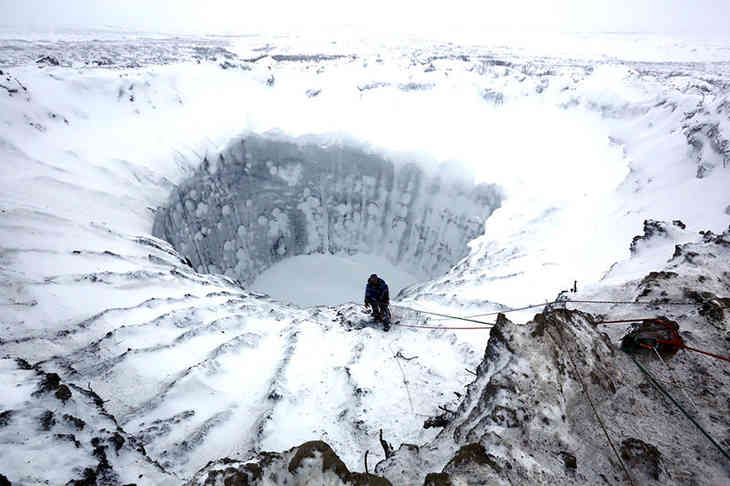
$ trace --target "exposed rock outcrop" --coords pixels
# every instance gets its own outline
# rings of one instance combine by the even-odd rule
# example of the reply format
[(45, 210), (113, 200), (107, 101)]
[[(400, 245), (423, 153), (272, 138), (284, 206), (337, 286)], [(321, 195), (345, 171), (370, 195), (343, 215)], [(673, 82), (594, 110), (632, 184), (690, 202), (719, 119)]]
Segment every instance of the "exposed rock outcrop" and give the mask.
[(670, 238), (673, 232), (686, 229), (686, 225), (682, 221), (676, 220), (671, 223), (663, 221), (649, 220), (645, 220), (643, 226), (643, 234), (635, 236), (632, 241), (630, 247), (631, 254), (637, 253), (643, 245), (647, 245), (653, 238)]
[[(622, 462), (636, 484), (720, 484), (730, 476), (730, 464), (678, 409), (650, 384), (628, 355), (617, 347), (626, 326), (602, 325), (592, 315), (576, 310), (557, 309), (539, 314), (529, 323), (520, 326), (499, 315), (475, 379), (455, 413), (435, 440), (417, 448), (401, 446), (391, 457), (378, 464), (375, 471), (397, 484), (580, 484), (621, 483), (627, 480)], [(689, 345), (727, 356), (730, 352), (724, 331), (728, 328), (727, 298), (717, 296), (730, 294), (730, 273), (721, 271), (730, 263), (729, 231), (719, 235), (703, 232), (699, 241), (678, 246), (678, 253), (664, 268), (625, 286), (628, 291), (642, 291), (641, 296), (662, 296), (650, 308), (662, 312), (679, 325), (681, 337)], [(716, 439), (725, 446), (730, 443), (728, 405), (720, 396), (730, 383), (725, 363), (687, 351), (664, 357), (670, 368), (648, 350), (638, 349), (635, 354), (654, 375), (671, 385), (670, 390)], [(667, 233), (668, 224), (648, 221), (643, 241)], [(611, 318), (629, 318), (637, 310), (613, 307)], [(665, 305), (661, 302), (689, 300), (681, 306)], [(699, 271), (708, 276), (697, 280)], [(607, 428), (604, 432), (597, 415)]]
[[(59, 373), (45, 373), (40, 366), (31, 366), (23, 360), (0, 359), (0, 368), (11, 371), (3, 383), (15, 392), (11, 395), (3, 395), (3, 401), (14, 408), (0, 414), (0, 442), (2, 446), (0, 453), (0, 484), (57, 484), (84, 485), (159, 484), (174, 478), (148, 456), (143, 446), (135, 437), (126, 433), (104, 407), (102, 399), (94, 392), (63, 381)], [(37, 454), (38, 449), (49, 451), (42, 455)], [(23, 468), (32, 461), (32, 469)]]
[(244, 462), (226, 458), (212, 462), (196, 474), (188, 484), (190, 486), (209, 486), (221, 484), (236, 486), (251, 486), (277, 484), (305, 485), (312, 484), (325, 484), (335, 486), (391, 486), (390, 482), (382, 477), (366, 473), (351, 472), (327, 443), (320, 441), (310, 441), (281, 453), (261, 452), (254, 459)]

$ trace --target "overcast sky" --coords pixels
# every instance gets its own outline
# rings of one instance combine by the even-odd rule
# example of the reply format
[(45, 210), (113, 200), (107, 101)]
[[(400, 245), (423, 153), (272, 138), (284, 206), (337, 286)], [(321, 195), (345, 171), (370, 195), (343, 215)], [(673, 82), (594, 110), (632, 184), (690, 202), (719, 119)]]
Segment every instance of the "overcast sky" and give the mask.
[(15, 27), (31, 26), (50, 29), (67, 26), (100, 28), (121, 27), (126, 29), (171, 32), (237, 33), (283, 31), (298, 26), (310, 27), (351, 25), (396, 32), (426, 32), (460, 25), (469, 28), (483, 27), (508, 30), (544, 30), (570, 32), (632, 32), (730, 34), (730, 0), (442, 0), (435, 2), (417, 0), (170, 0), (0, 0), (0, 25)]

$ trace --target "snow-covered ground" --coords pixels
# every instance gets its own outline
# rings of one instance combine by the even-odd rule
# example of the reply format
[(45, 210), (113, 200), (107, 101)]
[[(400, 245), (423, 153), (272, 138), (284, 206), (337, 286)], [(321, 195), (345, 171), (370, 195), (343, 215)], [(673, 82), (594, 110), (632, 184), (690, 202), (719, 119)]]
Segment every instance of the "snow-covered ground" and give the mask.
[(386, 259), (375, 255), (359, 254), (344, 256), (324, 254), (294, 256), (278, 262), (258, 276), (251, 286), (253, 290), (267, 294), (280, 300), (304, 306), (319, 305), (337, 305), (346, 302), (359, 302), (363, 300), (365, 284), (370, 274), (376, 273), (388, 283), (391, 294), (395, 297), (400, 290), (419, 281), (418, 278), (393, 265)]
[[(670, 257), (675, 244), (695, 238), (697, 229), (724, 230), (730, 222), (730, 69), (727, 40), (597, 36), (549, 49), (415, 41), (300, 42), (296, 37), (184, 38), (122, 34), (94, 40), (94, 33), (56, 39), (4, 35), (0, 51), (0, 356), (27, 360), (79, 387), (93, 387), (125, 432), (139, 437), (148, 454), (168, 471), (170, 481), (185, 479), (210, 460), (231, 454), (240, 457), (266, 449), (284, 449), (311, 438), (327, 439), (350, 467), (359, 467), (364, 451), (378, 449), (377, 430), (383, 428), (392, 442), (423, 443), (435, 434), (420, 425), (442, 405), (452, 406), (481, 356), (487, 335), (398, 328), (386, 334), (371, 324), (356, 305), (307, 308), (289, 306), (243, 289), (229, 276), (200, 274), (187, 265), (193, 257), (152, 236), (153, 220), (169, 199), (206, 162), (214, 164), (232, 143), (253, 134), (289, 139), (314, 135), (326, 146), (355, 146), (401, 168), (413, 164), (432, 174), (444, 166), (463, 167), (470, 180), (498, 185), (502, 204), (484, 223), (483, 235), (472, 241), (449, 273), (425, 282), (423, 273), (392, 265), (395, 254), (292, 257), (266, 270), (252, 287), (282, 300), (306, 305), (360, 302), (364, 280), (369, 273), (382, 274), (394, 289), (420, 279), (400, 303), (420, 309), (476, 313), (552, 299), (576, 280), (594, 296), (606, 285), (620, 285)], [(0, 447), (1, 474), (20, 484), (61, 483), (83, 475), (85, 464), (38, 472), (16, 452), (32, 456), (68, 446), (53, 430), (44, 431), (47, 447), (10, 437), (17, 429), (0, 427), (0, 442), (16, 448)], [(611, 265), (630, 256), (628, 244), (648, 219), (683, 220), (687, 227), (642, 250), (648, 260), (619, 264), (601, 281)], [(2, 397), (19, 384), (32, 388), (38, 380), (5, 361), (0, 369)], [(396, 211), (382, 224), (392, 229), (419, 216)], [(0, 409), (23, 408), (33, 397), (24, 391)], [(77, 405), (52, 400), (41, 406), (61, 409)], [(400, 317), (423, 323), (422, 317), (406, 314)], [(445, 201), (460, 210), (461, 199)], [(204, 212), (199, 200), (191, 212)]]

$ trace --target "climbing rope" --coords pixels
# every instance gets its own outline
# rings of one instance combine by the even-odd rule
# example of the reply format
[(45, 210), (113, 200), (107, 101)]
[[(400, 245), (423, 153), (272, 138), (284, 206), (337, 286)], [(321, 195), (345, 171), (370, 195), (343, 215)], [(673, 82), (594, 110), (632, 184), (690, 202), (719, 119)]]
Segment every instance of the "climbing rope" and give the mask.
[(495, 324), (489, 324), (489, 326), (475, 327), (453, 327), (431, 326), (413, 325), (403, 324), (399, 322), (396, 322), (391, 324), (396, 326), (412, 328), (429, 329), (456, 330), (489, 330)]
[[(393, 324), (404, 327), (423, 329), (464, 330), (485, 329), (489, 329), (495, 325), (495, 323), (487, 322), (481, 320), (473, 319), (473, 317), (480, 317), (508, 312), (523, 310), (540, 306), (540, 307), (560, 302), (571, 303), (604, 303), (627, 304), (649, 304), (630, 301), (599, 301), (577, 300), (569, 300), (567, 301), (555, 301), (545, 304), (533, 305), (501, 311), (464, 317), (438, 313), (416, 309), (404, 306), (392, 305), (395, 307), (417, 313), (436, 316), (444, 318), (440, 320), (452, 319), (481, 324), (486, 327), (448, 327), (416, 325), (410, 325), (398, 323)], [(730, 362), (730, 358), (692, 347), (686, 345), (675, 331), (677, 339), (670, 343), (681, 349), (685, 349), (699, 353), (718, 359)], [(599, 321), (595, 324), (632, 323), (648, 321), (654, 321), (664, 323), (661, 319), (649, 317), (643, 317), (641, 318)], [(695, 304), (676, 302), (663, 303), (663, 304), (672, 305), (697, 305)]]
[[(520, 307), (506, 309), (484, 313), (469, 315), (460, 318), (463, 319), (471, 319), (479, 317), (484, 317), (526, 310), (548, 306), (548, 305), (574, 303), (599, 304), (643, 305), (648, 306), (666, 305), (689, 306), (697, 305), (696, 303), (686, 302), (648, 302), (626, 301), (594, 300), (575, 300), (569, 299), (567, 300), (558, 300), (537, 304), (532, 304)], [(407, 309), (418, 312), (440, 316), (440, 314), (426, 312), (407, 308)], [(446, 319), (451, 319), (455, 318), (454, 316), (442, 315)], [(445, 320), (443, 319), (434, 319), (437, 320)]]
[(456, 316), (438, 313), (420, 310), (398, 305), (392, 305), (395, 307), (413, 312), (424, 314), (437, 316), (446, 318), (451, 319), (460, 320), (464, 321), (477, 323), (493, 327), (494, 323), (486, 322), (465, 317)]
[(626, 301), (612, 301), (590, 300), (574, 300), (570, 299), (562, 302), (571, 303), (578, 303), (601, 304), (613, 304), (636, 305), (650, 305), (654, 306), (659, 305), (666, 305), (689, 306), (694, 306), (698, 303), (688, 302), (648, 302)]
[[(696, 303), (676, 302), (664, 302), (660, 303), (625, 301), (562, 300), (541, 304), (537, 304), (487, 313), (479, 314), (463, 317), (419, 310), (403, 306), (394, 306), (413, 312), (435, 316), (447, 319), (452, 319), (478, 323), (489, 327), (448, 327), (401, 324), (399, 321), (393, 324), (403, 327), (425, 329), (463, 330), (488, 329), (496, 324), (473, 319), (475, 317), (484, 317), (502, 313), (519, 311), (559, 303), (613, 304), (630, 305), (697, 305)], [(623, 461), (609, 434), (606, 426), (595, 405), (586, 385), (570, 352), (563, 341), (563, 346), (573, 369), (582, 387), (584, 393), (609, 444), (625, 473), (630, 484), (634, 485), (633, 479), (626, 465)], [(674, 338), (668, 341), (664, 340), (656, 340), (674, 346), (678, 349), (686, 349), (729, 362), (729, 358), (685, 345), (683, 341), (675, 329), (662, 319), (656, 318), (635, 318), (631, 319), (608, 320), (596, 322), (596, 324), (637, 323), (648, 321), (654, 321), (668, 326), (672, 331)], [(730, 454), (725, 450), (710, 435), (682, 406), (637, 360), (632, 353), (631, 358), (640, 370), (649, 378), (650, 382), (678, 407), (682, 412), (725, 457), (730, 461)], [(398, 363), (408, 395), (412, 413), (413, 407), (407, 380), (402, 367)], [(662, 362), (672, 371), (655, 348), (645, 344), (639, 344), (654, 351)], [(697, 411), (697, 407), (683, 388), (686, 397)], [(670, 373), (670, 377), (676, 386), (680, 386), (673, 377)], [(558, 345), (557, 340), (548, 332), (552, 340)], [(558, 327), (560, 335), (562, 340), (562, 333)]]
[[(604, 321), (595, 322), (598, 324), (629, 323), (635, 323), (649, 321), (656, 322), (668, 326), (673, 337), (671, 340), (657, 340), (657, 342), (670, 345), (674, 347), (678, 350), (681, 349), (685, 349), (706, 355), (718, 359), (730, 362), (730, 358), (706, 351), (692, 347), (686, 345), (680, 335), (666, 323), (663, 319), (657, 318), (638, 318), (634, 319), (628, 319)], [(650, 348), (649, 346), (641, 345), (645, 347)]]
[(486, 313), (472, 315), (466, 316), (467, 318), (484, 317), (495, 315), (502, 313), (507, 313), (525, 310), (530, 310), (528, 309), (543, 307), (547, 305), (555, 304), (561, 302), (566, 302), (564, 301), (553, 301), (539, 304), (534, 304), (528, 305), (521, 307), (516, 308), (512, 308)]
[(709, 356), (722, 360), (730, 362), (730, 358), (719, 355), (705, 351), (695, 348), (684, 345), (681, 347), (688, 350), (693, 351)]
[(633, 319), (612, 320), (604, 321), (597, 321), (596, 324), (602, 324), (623, 323), (636, 323), (645, 321), (650, 320), (655, 320), (655, 318), (637, 318)]
[(719, 445), (709, 434), (679, 403), (671, 394), (670, 395), (649, 372), (632, 354), (631, 357), (634, 362), (645, 375), (649, 378), (650, 382), (677, 406), (682, 412), (705, 436), (730, 462), (730, 454)]
[(661, 355), (655, 347), (651, 347), (657, 357), (665, 366), (669, 371), (669, 376), (671, 380), (671, 384), (681, 389), (687, 399), (692, 405), (695, 411), (698, 411), (698, 407), (687, 392), (685, 388), (675, 379), (674, 375), (674, 371), (672, 367), (663, 359)]
[(408, 386), (408, 381), (404, 370), (400, 363), (396, 353), (394, 352), (392, 347), (392, 343), (389, 343), (389, 347), (391, 351), (393, 358), (396, 362), (400, 370), (402, 377), (402, 381), (406, 390), (410, 408), (411, 414), (415, 414), (414, 410), (413, 403), (409, 387)]
[[(565, 345), (560, 328), (558, 328), (562, 343), (570, 362), (586, 396), (591, 407), (598, 421), (609, 444), (622, 467), (628, 479), (629, 483), (633, 486), (634, 484), (633, 479), (627, 467), (623, 461), (609, 434), (605, 424), (596, 407), (581, 375), (572, 357), (571, 353)], [(552, 339), (556, 346), (562, 347), (561, 346), (548, 330), (547, 333)]]

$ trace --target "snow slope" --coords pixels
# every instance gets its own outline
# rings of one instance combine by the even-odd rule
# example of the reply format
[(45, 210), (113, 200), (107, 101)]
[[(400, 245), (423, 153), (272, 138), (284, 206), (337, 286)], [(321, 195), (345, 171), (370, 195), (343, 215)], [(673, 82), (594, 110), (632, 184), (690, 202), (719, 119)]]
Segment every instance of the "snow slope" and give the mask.
[[(209, 461), (224, 456), (245, 457), (267, 449), (284, 449), (306, 440), (324, 438), (351, 468), (359, 468), (364, 450), (378, 451), (377, 431), (382, 427), (392, 442), (424, 443), (437, 433), (420, 425), (441, 406), (453, 407), (479, 361), (487, 335), (397, 328), (387, 334), (369, 324), (357, 306), (298, 308), (249, 292), (227, 276), (200, 274), (188, 266), (185, 253), (152, 236), (153, 218), (175, 188), (194, 175), (205, 158), (222, 152), (241, 135), (276, 133), (280, 137), (318, 136), (372, 150), (398, 163), (413, 162), (427, 171), (454, 160), (470, 169), (481, 182), (498, 184), (503, 196), (501, 207), (487, 219), (482, 236), (471, 242), (465, 256), (444, 276), (408, 289), (401, 304), (460, 314), (549, 299), (576, 279), (600, 296), (601, 278), (613, 263), (630, 255), (627, 244), (648, 218), (686, 221), (688, 233), (672, 235), (656, 252), (657, 260), (669, 258), (674, 244), (694, 238), (697, 229), (723, 230), (730, 221), (728, 153), (728, 63), (703, 64), (532, 57), (500, 48), (422, 43), (402, 45), (356, 44), (333, 47), (320, 41), (298, 51), (296, 39), (262, 38), (240, 39), (139, 39), (93, 41), (83, 37), (72, 41), (2, 41), (0, 74), (0, 356), (22, 358), (80, 388), (92, 387), (124, 432), (136, 437), (167, 478), (187, 479)], [(15, 448), (0, 447), (0, 471), (14, 483), (61, 483), (83, 476), (89, 458), (73, 459), (68, 467), (37, 470), (22, 459), (76, 448), (73, 442), (13, 440), (14, 428), (0, 427), (0, 441)], [(1, 372), (3, 398), (21, 382), (34, 383), (6, 362)], [(46, 407), (28, 392), (1, 404), (1, 411)], [(629, 268), (606, 276), (615, 286), (634, 277)], [(29, 64), (48, 52), (58, 58), (59, 67), (49, 59)], [(90, 407), (78, 412), (88, 423), (96, 412)], [(423, 319), (409, 314), (400, 317), (423, 323)]]

